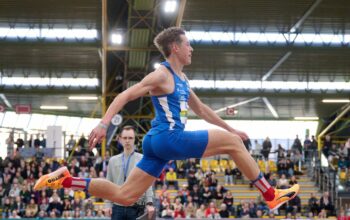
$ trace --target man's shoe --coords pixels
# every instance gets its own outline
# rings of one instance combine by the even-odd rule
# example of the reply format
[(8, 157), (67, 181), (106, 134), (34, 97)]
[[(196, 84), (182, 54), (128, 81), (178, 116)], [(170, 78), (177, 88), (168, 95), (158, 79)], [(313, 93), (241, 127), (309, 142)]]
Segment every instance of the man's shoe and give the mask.
[(67, 177), (71, 177), (71, 176), (67, 168), (68, 167), (62, 167), (51, 173), (41, 176), (34, 186), (34, 190), (40, 190), (45, 187), (48, 187), (52, 189), (58, 189), (63, 187), (62, 183)]
[(271, 211), (278, 209), (279, 207), (290, 200), (292, 200), (299, 192), (300, 187), (298, 186), (300, 185), (296, 184), (291, 187), (292, 188), (286, 189), (275, 189), (275, 196), (273, 200), (271, 201), (266, 201), (267, 204)]

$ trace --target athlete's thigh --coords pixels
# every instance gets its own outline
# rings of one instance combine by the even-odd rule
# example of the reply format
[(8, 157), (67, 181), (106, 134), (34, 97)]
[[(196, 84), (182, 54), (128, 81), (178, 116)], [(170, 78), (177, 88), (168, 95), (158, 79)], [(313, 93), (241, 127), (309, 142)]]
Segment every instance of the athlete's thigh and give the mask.
[(210, 129), (212, 130), (208, 130), (208, 144), (205, 151), (203, 155), (203, 157), (207, 157), (219, 154), (227, 154), (238, 145), (242, 144), (242, 142), (241, 138), (237, 135), (236, 135), (224, 130), (214, 129)]
[(138, 198), (142, 196), (147, 190), (152, 185), (156, 178), (137, 167), (135, 167), (131, 172), (127, 178), (125, 183), (121, 186), (121, 191), (127, 193), (132, 198)]
[(152, 148), (157, 157), (167, 160), (181, 160), (191, 158), (201, 158), (208, 144), (208, 130), (199, 130), (197, 131), (181, 131), (165, 132), (152, 138)]

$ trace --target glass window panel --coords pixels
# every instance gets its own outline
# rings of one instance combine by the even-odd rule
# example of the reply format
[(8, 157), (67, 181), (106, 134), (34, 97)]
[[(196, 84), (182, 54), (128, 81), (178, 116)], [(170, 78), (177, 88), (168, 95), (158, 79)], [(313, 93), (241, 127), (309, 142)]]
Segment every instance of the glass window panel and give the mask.
[(31, 115), (29, 114), (19, 114), (16, 122), (15, 127), (18, 128), (26, 129), (28, 125)]
[(62, 126), (62, 130), (65, 131), (69, 124), (69, 119), (70, 121), (69, 117), (65, 116), (57, 116), (57, 119), (55, 125), (58, 126)]
[(12, 128), (16, 126), (15, 125), (17, 120), (18, 115), (14, 112), (6, 112), (5, 115), (2, 125), (2, 127), (8, 127)]
[[(251, 139), (264, 139), (269, 136), (272, 139), (290, 139), (294, 140), (296, 134), (301, 138), (305, 137), (305, 133), (306, 129), (309, 129), (310, 135), (315, 135), (317, 131), (318, 121), (257, 121), (241, 120), (237, 121), (233, 120), (224, 120), (233, 127), (236, 127), (243, 131), (247, 132)], [(186, 126), (186, 130), (198, 130), (205, 126), (208, 129), (217, 127), (208, 123), (203, 120), (188, 120)], [(270, 129), (265, 129), (268, 127)]]
[(41, 129), (44, 130), (48, 129), (47, 128), (47, 126), (51, 126), (55, 125), (56, 117), (58, 116), (52, 115), (43, 115), (43, 120), (41, 125)]
[(76, 133), (78, 129), (81, 119), (80, 117), (69, 117), (69, 122), (67, 124), (66, 129), (65, 129), (67, 133)]
[(100, 119), (90, 118), (83, 118), (81, 123), (78, 129), (78, 134), (85, 134), (86, 136), (89, 135), (93, 128), (95, 128), (95, 126), (99, 123)]
[(62, 116), (58, 116), (56, 121), (56, 125), (58, 126), (62, 126), (62, 131), (66, 131), (67, 134), (76, 134), (80, 123), (81, 118), (77, 117), (70, 117)]
[(5, 113), (1, 112), (0, 113), (0, 125), (1, 125), (4, 118)]
[(29, 123), (28, 128), (29, 129), (41, 129), (41, 125), (44, 119), (43, 115), (41, 114), (32, 114), (32, 116)]
[[(0, 157), (5, 158), (7, 155), (7, 146), (6, 141), (9, 136), (10, 131), (9, 131), (6, 129), (1, 129), (0, 136)], [(2, 114), (3, 116), (3, 113)], [(3, 147), (4, 146), (6, 147)]]

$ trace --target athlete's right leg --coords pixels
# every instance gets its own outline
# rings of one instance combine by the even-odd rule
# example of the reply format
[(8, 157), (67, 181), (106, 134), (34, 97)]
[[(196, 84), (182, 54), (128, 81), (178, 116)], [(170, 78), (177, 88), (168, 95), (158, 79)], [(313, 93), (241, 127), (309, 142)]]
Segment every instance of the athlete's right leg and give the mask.
[[(78, 189), (78, 185), (84, 187), (81, 187), (89, 192), (93, 196), (109, 200), (120, 204), (125, 206), (129, 206), (135, 203), (150, 186), (152, 185), (156, 178), (137, 167), (132, 170), (126, 181), (123, 185), (119, 186), (105, 179), (99, 178), (86, 179), (80, 178), (73, 178), (73, 181), (68, 171), (65, 167), (63, 167), (52, 173), (42, 176), (37, 182), (34, 187), (34, 190), (39, 190), (45, 187), (56, 188), (63, 188), (61, 187), (69, 188)], [(67, 185), (67, 180), (71, 183)]]
[(250, 154), (246, 149), (240, 137), (226, 131), (214, 129), (208, 131), (208, 143), (203, 155), (203, 157), (213, 156), (219, 154), (229, 154), (232, 158), (242, 173), (257, 187), (264, 197), (268, 205), (271, 210), (276, 209), (286, 202), (292, 199), (296, 196), (299, 191), (299, 186), (300, 185), (296, 184), (289, 189), (283, 190), (276, 190), (272, 188), (261, 173), (257, 164)]
[(204, 153), (202, 157), (207, 157), (216, 155), (221, 154), (229, 154), (234, 161), (241, 172), (250, 180), (255, 180), (260, 172), (259, 168), (257, 164), (250, 154), (246, 149), (240, 137), (226, 131), (215, 129), (208, 131), (208, 143)]

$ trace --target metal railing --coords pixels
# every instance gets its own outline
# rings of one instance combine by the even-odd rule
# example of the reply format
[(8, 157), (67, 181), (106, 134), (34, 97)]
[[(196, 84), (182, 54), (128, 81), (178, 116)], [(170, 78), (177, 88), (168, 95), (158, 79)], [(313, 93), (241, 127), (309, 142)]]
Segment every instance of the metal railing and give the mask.
[[(331, 165), (333, 164), (328, 164), (328, 167), (321, 163), (321, 159), (319, 159), (310, 164), (311, 166), (309, 167), (313, 167), (313, 171), (310, 177), (315, 181), (317, 187), (318, 186), (319, 187), (321, 192), (323, 193), (327, 191), (328, 191), (331, 199), (331, 201), (335, 206), (336, 211), (338, 208), (338, 202), (337, 204), (338, 199), (337, 180), (337, 170)], [(321, 156), (322, 158), (322, 153)]]

